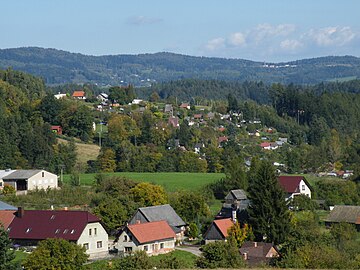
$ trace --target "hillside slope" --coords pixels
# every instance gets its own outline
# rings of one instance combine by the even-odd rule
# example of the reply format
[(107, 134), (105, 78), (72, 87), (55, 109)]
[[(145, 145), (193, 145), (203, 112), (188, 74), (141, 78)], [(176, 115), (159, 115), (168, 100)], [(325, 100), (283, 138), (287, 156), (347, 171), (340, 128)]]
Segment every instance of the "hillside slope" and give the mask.
[(186, 78), (240, 81), (262, 81), (266, 83), (281, 82), (281, 83), (312, 84), (326, 81), (360, 77), (360, 58), (350, 56), (324, 57), (276, 64), (272, 63), (255, 62), (241, 59), (233, 59), (198, 57), (189, 56), (171, 53), (163, 53), (132, 55), (119, 55), (91, 56), (52, 49), (47, 49), (35, 47), (24, 47), (26, 48), (4, 49), (0, 50), (0, 68), (6, 68), (10, 67), (42, 77), (47, 84), (78, 83), (96, 83), (100, 85), (118, 85), (131, 83), (137, 86), (148, 86), (156, 81), (161, 82)]

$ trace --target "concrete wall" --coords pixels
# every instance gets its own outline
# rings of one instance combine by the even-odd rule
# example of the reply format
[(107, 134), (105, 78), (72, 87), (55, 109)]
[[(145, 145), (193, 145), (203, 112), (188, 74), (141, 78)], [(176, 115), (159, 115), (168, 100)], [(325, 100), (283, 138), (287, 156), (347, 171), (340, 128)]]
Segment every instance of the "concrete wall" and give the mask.
[[(96, 223), (90, 223), (86, 226), (77, 242), (78, 245), (84, 246), (84, 244), (87, 244), (88, 248), (85, 253), (89, 254), (89, 259), (104, 257), (108, 255), (108, 235), (104, 228), (99, 222), (94, 222)], [(97, 245), (101, 245), (101, 247), (99, 246)], [(91, 234), (90, 232), (91, 229)]]

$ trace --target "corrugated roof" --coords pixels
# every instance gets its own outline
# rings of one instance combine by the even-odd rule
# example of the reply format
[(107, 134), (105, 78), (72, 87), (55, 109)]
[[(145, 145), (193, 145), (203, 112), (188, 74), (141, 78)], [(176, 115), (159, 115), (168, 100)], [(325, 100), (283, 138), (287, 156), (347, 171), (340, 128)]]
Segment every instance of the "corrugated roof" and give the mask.
[(86, 211), (76, 211), (54, 210), (24, 210), (24, 214), (22, 217), (16, 216), (13, 220), (10, 225), (9, 237), (12, 239), (24, 239), (41, 240), (49, 238), (60, 238), (68, 240), (77, 241), (85, 227), (89, 223), (98, 222), (101, 220), (94, 215)]
[(298, 190), (300, 182), (305, 178), (302, 176), (279, 176), (278, 180), (279, 180), (280, 185), (284, 190), (285, 192), (290, 193), (298, 192)]
[(17, 207), (13, 206), (2, 201), (0, 201), (0, 210), (17, 210)]
[(2, 225), (6, 230), (14, 218), (15, 217), (14, 214), (16, 211), (12, 210), (0, 210), (0, 225)]
[(15, 180), (22, 179), (27, 179), (37, 174), (43, 170), (15, 170), (15, 171), (8, 175), (4, 177), (3, 176), (3, 180), (10, 180), (17, 179)]
[(166, 220), (170, 226), (174, 226), (177, 227), (181, 226), (185, 226), (186, 224), (178, 215), (175, 211), (169, 204), (165, 204), (165, 205), (152, 206), (148, 207), (139, 208), (139, 211), (143, 213), (143, 214), (149, 222), (157, 221), (162, 220)]
[(342, 205), (336, 205), (330, 213), (325, 221), (330, 222), (345, 222), (357, 224), (360, 224), (360, 206)]
[(226, 238), (228, 235), (228, 229), (234, 225), (234, 224), (231, 218), (226, 218), (228, 219), (222, 219), (214, 220), (213, 222), (218, 229), (220, 231), (224, 238)]
[(176, 236), (174, 232), (167, 222), (168, 221), (162, 220), (161, 221), (151, 222), (138, 224), (128, 225), (127, 227), (128, 229), (134, 237), (138, 240), (140, 244), (167, 239), (175, 238)]

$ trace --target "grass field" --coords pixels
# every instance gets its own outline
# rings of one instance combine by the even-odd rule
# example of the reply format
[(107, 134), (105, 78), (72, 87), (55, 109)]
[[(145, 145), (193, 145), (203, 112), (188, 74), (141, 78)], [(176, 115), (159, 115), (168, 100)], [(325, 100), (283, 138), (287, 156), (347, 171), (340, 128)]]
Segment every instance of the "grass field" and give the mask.
[[(175, 172), (165, 173), (147, 173), (125, 172), (118, 172), (116, 173), (104, 173), (105, 176), (119, 176), (126, 177), (135, 181), (142, 182), (148, 182), (160, 185), (164, 187), (167, 192), (173, 192), (179, 190), (198, 190), (210, 183), (212, 183), (226, 175), (219, 173), (179, 173)], [(80, 181), (81, 185), (90, 186), (94, 184), (94, 179), (97, 174), (80, 174)], [(64, 175), (64, 182), (69, 184), (71, 175)]]
[[(98, 145), (92, 144), (87, 144), (83, 143), (75, 142), (76, 146), (76, 150), (78, 159), (77, 158), (77, 163), (84, 164), (86, 164), (88, 160), (96, 160), (96, 159), (99, 154), (100, 148)], [(61, 143), (68, 143), (68, 141), (60, 138), (58, 138), (58, 142)]]

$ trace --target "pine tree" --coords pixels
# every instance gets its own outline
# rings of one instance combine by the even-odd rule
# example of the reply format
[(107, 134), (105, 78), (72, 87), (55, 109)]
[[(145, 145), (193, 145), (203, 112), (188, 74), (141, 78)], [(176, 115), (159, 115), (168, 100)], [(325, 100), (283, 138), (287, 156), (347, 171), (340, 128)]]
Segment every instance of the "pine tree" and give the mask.
[(15, 257), (14, 252), (10, 250), (11, 242), (8, 237), (8, 233), (7, 232), (1, 225), (0, 227), (0, 270), (3, 270), (14, 269), (15, 265), (12, 261)]
[(267, 161), (260, 161), (260, 162), (256, 171), (256, 177), (252, 177), (252, 181), (250, 181), (248, 190), (249, 198), (251, 202), (249, 208), (250, 223), (252, 226), (256, 240), (270, 242), (277, 244), (284, 242), (290, 230), (290, 218), (285, 199), (285, 195), (278, 182), (273, 166)]

